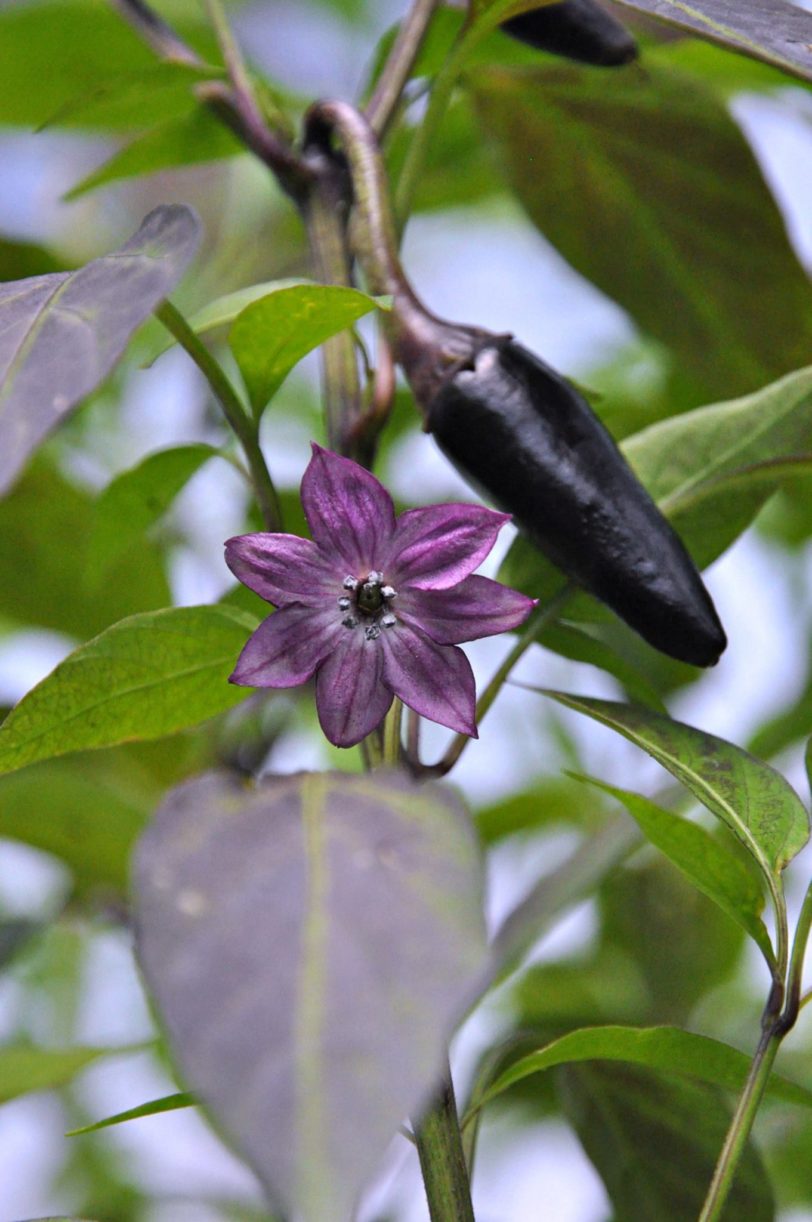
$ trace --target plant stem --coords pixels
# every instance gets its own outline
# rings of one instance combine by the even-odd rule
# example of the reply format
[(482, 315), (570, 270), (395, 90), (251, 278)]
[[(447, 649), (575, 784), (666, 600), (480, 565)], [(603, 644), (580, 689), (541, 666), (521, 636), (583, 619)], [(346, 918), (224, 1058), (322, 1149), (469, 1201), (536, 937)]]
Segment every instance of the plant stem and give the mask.
[(247, 462), (253, 488), (266, 526), (269, 531), (279, 531), (283, 527), (280, 502), (259, 444), (258, 426), (248, 413), (225, 373), (176, 307), (166, 300), (156, 311), (156, 316), (185, 350), (204, 375), (228, 422), (241, 443)]
[(812, 922), (812, 883), (810, 883), (806, 892), (796, 927), (787, 981), (787, 999), (781, 1021), (782, 1027), (782, 1034), (790, 1029), (796, 1021), (800, 1007), (808, 998), (801, 999), (802, 979), (804, 960)]
[(769, 1077), (781, 1040), (782, 1032), (780, 1023), (775, 1023), (763, 1032), (745, 1084), (719, 1157), (707, 1197), (704, 1203), (698, 1222), (718, 1222), (726, 1201), (741, 1157), (750, 1134), (755, 1116)]
[[(313, 175), (312, 186), (301, 208), (307, 231), (316, 279), (325, 284), (351, 286), (353, 282), (347, 237), (349, 191), (345, 175), (339, 163), (325, 155), (311, 155), (308, 162)], [(322, 377), (327, 438), (330, 448), (349, 457), (355, 457), (354, 442), (357, 427), (363, 413), (362, 398), (355, 341), (348, 330), (324, 342), (321, 349)]]
[(720, 1217), (748, 1137), (774, 1061), (783, 1038), (796, 1022), (799, 1010), (810, 995), (801, 998), (803, 964), (812, 922), (812, 882), (804, 897), (796, 928), (787, 976), (786, 997), (783, 1012), (778, 1016), (774, 999), (778, 992), (774, 986), (765, 1010), (762, 1035), (718, 1161), (699, 1222), (716, 1222)]
[[(536, 642), (544, 628), (554, 619), (571, 596), (574, 588), (568, 584), (544, 607), (537, 606), (526, 622), (522, 632), (482, 693), (477, 703), (476, 714), (477, 723), (485, 717), (514, 666), (532, 644)], [(416, 771), (421, 775), (445, 776), (455, 765), (471, 740), (467, 735), (458, 733), (439, 762), (433, 765), (416, 764)]]
[(370, 124), (380, 139), (383, 140), (393, 119), (439, 0), (414, 0), (413, 6), (401, 24), (396, 38), (365, 111)]
[(384, 722), (383, 729), (383, 764), (396, 767), (400, 764), (402, 752), (401, 739), (401, 731), (403, 715), (403, 704), (396, 696)]
[(449, 1070), (439, 1094), (416, 1130), (416, 1141), (428, 1204), (431, 1222), (475, 1222), (467, 1168), (464, 1155), (453, 1085)]
[(151, 10), (143, 0), (111, 0), (114, 5), (162, 60), (199, 66), (201, 61), (199, 56), (178, 36), (166, 22)]

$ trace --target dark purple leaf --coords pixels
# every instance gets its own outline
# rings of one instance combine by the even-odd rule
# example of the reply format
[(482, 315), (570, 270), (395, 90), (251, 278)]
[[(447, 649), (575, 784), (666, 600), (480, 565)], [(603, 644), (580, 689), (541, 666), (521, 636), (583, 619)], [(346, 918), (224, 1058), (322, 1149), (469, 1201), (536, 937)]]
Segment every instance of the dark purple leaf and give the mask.
[(178, 282), (195, 252), (200, 236), (200, 224), (194, 212), (182, 205), (163, 205), (150, 212), (134, 236), (113, 253), (99, 258), (74, 272), (40, 276), (0, 286), (0, 493), (7, 491), (28, 458), (44, 437), (106, 377), (124, 350), (131, 336)]
[(784, 0), (691, 0), (690, 5), (682, 0), (617, 0), (622, 5), (703, 36), (728, 48), (775, 65), (803, 79), (812, 79), (812, 13)]
[(138, 957), (186, 1081), (260, 1177), (274, 1201), (305, 1222), (332, 1222), (350, 1217), (352, 1205), (405, 1116), (418, 1112), (438, 1078), (446, 1041), (483, 976), (485, 958), (478, 858), (466, 814), (453, 792), (436, 784), (418, 785), (402, 774), (351, 775), (331, 773), (272, 778), (253, 790), (223, 774), (201, 776), (170, 793), (143, 839), (136, 859), (135, 900)]

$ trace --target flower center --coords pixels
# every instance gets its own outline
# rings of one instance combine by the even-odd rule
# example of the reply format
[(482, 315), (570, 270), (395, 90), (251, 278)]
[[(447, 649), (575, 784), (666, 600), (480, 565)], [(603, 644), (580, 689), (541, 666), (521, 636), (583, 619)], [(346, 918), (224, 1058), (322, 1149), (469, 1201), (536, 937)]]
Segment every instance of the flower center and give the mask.
[(397, 595), (393, 587), (385, 583), (383, 573), (372, 569), (365, 578), (359, 579), (351, 575), (344, 578), (342, 585), (346, 593), (339, 597), (338, 604), (340, 611), (344, 613), (342, 624), (350, 630), (363, 625), (365, 635), (368, 640), (375, 640), (380, 636), (381, 628), (392, 628), (398, 620), (391, 609), (391, 604)]

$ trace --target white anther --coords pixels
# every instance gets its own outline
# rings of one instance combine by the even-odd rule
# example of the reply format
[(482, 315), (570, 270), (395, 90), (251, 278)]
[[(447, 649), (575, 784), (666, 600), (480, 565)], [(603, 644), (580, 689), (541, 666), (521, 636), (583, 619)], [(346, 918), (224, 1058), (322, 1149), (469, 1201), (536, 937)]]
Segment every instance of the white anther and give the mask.
[(351, 605), (351, 601), (349, 597), (343, 596), (338, 599), (338, 605), (340, 610), (345, 611), (349, 610)]
[(367, 640), (376, 640), (380, 635), (380, 629), (377, 624), (371, 624), (365, 628), (365, 636)]
[(383, 579), (383, 573), (373, 570), (368, 573), (366, 581), (374, 585), (379, 585)]
[(391, 628), (396, 624), (397, 620), (396, 616), (391, 613), (387, 613), (382, 617), (381, 622), (386, 629)]
[(342, 625), (349, 629), (355, 628), (358, 624), (357, 618), (352, 615), (347, 615), (342, 621)]
[(386, 585), (381, 588), (381, 596), (386, 601), (391, 601), (397, 597), (397, 592), (391, 585)]
[(342, 584), (344, 589), (353, 591), (357, 589), (359, 582), (355, 577), (348, 575), (343, 580)]

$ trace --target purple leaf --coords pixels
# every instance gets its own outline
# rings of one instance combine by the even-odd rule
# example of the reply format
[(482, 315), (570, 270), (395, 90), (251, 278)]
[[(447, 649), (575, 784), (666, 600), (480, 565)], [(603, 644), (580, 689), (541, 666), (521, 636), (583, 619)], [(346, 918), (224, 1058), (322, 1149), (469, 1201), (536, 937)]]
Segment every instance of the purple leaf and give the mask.
[(479, 859), (467, 814), (452, 791), (438, 784), (417, 784), (402, 774), (378, 772), (372, 775), (310, 774), (273, 778), (250, 790), (227, 776), (212, 774), (195, 779), (170, 792), (140, 844), (135, 867), (135, 911), (138, 957), (185, 1082), (257, 1173), (276, 1207), (304, 1222), (337, 1222), (350, 1217), (358, 1194), (376, 1169), (404, 1117), (417, 1117), (440, 1075), (447, 1040), (481, 983), (486, 965)]
[(103, 381), (122, 354), (133, 333), (175, 286), (192, 258), (200, 238), (200, 224), (195, 214), (183, 205), (163, 205), (150, 212), (137, 232), (122, 247), (74, 272), (37, 277), (0, 286), (0, 493), (6, 492), (33, 451), (60, 421)]

